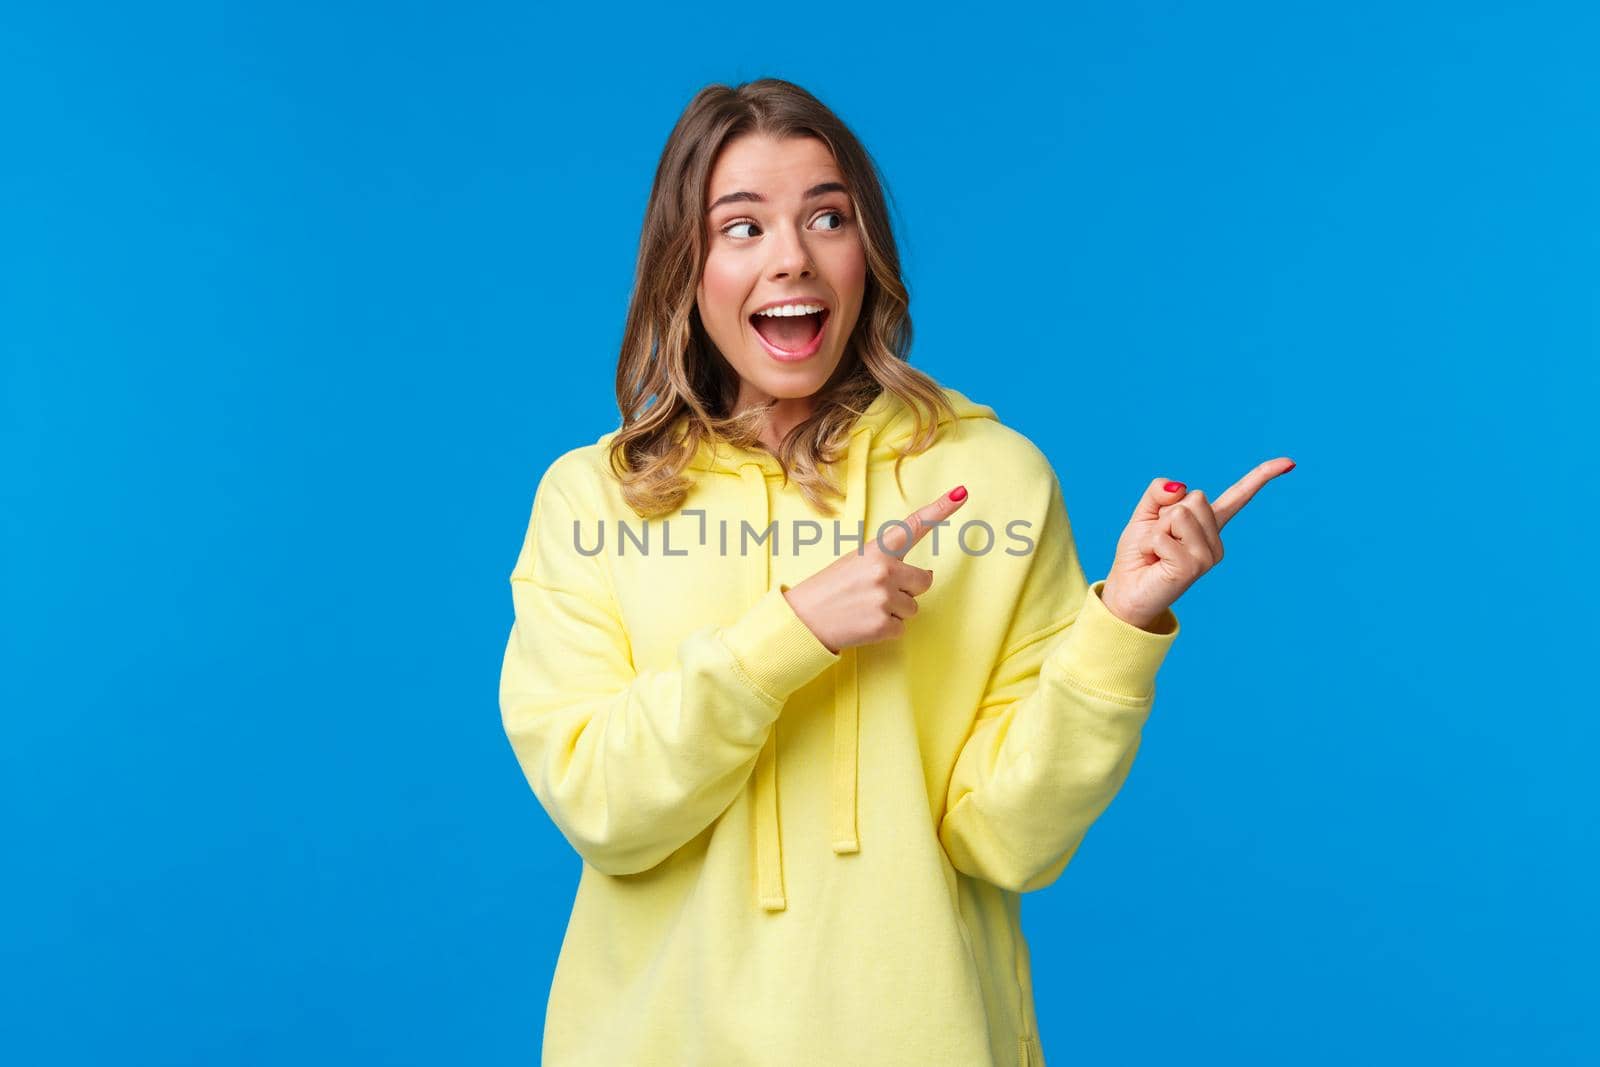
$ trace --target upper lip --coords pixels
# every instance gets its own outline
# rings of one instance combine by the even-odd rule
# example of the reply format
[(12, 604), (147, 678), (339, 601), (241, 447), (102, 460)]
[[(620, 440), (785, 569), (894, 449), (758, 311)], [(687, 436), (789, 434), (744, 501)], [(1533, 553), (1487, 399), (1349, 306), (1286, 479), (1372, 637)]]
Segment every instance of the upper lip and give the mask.
[(818, 297), (802, 296), (776, 299), (768, 302), (754, 309), (750, 314), (755, 314), (770, 308), (790, 304), (814, 304), (821, 305), (825, 310), (829, 308), (828, 302)]

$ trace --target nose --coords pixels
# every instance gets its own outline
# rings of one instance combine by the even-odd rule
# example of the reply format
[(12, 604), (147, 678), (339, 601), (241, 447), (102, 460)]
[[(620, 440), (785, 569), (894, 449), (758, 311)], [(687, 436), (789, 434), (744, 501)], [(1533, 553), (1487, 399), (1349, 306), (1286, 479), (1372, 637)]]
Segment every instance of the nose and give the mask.
[(768, 246), (770, 253), (768, 268), (769, 278), (776, 279), (796, 277), (804, 278), (812, 276), (814, 269), (806, 243), (797, 230), (787, 227), (778, 227), (772, 234)]

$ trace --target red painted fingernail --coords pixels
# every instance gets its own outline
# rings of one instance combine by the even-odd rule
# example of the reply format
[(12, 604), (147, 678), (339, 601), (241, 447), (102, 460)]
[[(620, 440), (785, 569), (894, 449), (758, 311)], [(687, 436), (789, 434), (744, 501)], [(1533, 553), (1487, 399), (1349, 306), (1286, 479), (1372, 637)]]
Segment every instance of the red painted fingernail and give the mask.
[(1176, 481), (1169, 481), (1163, 486), (1164, 492), (1176, 492), (1183, 491), (1185, 487), (1184, 483)]
[(949, 493), (950, 499), (954, 501), (961, 501), (966, 497), (967, 491), (964, 486), (959, 486)]
[(1295, 461), (1291, 461), (1289, 465), (1284, 469), (1284, 473), (1294, 469), (1296, 465)]

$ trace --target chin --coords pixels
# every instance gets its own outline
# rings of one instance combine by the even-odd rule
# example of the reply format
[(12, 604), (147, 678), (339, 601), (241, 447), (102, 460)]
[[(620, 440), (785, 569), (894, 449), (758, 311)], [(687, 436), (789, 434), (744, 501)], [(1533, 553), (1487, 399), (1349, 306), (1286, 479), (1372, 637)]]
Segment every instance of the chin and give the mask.
[(825, 364), (812, 363), (788, 373), (773, 373), (771, 367), (762, 367), (752, 373), (747, 373), (743, 376), (763, 393), (774, 398), (787, 400), (808, 397), (818, 392), (831, 377), (838, 365), (838, 360)]

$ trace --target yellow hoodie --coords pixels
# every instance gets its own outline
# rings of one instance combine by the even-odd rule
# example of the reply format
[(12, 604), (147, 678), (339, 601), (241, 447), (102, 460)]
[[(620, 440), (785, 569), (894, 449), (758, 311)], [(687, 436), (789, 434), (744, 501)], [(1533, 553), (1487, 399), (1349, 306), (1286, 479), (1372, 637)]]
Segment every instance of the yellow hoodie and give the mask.
[[(499, 687), (503, 726), (529, 786), (584, 864), (549, 997), (542, 1058), (547, 1067), (649, 1065), (1043, 1065), (1018, 895), (1053, 883), (1128, 775), (1153, 698), (1155, 675), (1179, 629), (1171, 610), (1147, 632), (1110, 614), (1080, 567), (1058, 479), (1044, 454), (986, 407), (946, 388), (960, 417), (894, 475), (895, 448), (910, 442), (914, 414), (884, 391), (856, 422), (842, 466), (846, 496), (834, 517), (815, 513), (770, 454), (705, 444), (690, 466), (696, 482), (681, 510), (645, 523), (628, 508), (606, 463), (611, 433), (557, 457), (542, 474), (511, 583), (515, 613)], [(947, 526), (929, 532), (906, 557), (935, 575), (901, 637), (831, 653), (793, 612), (783, 592), (959, 483), (971, 496)]]

